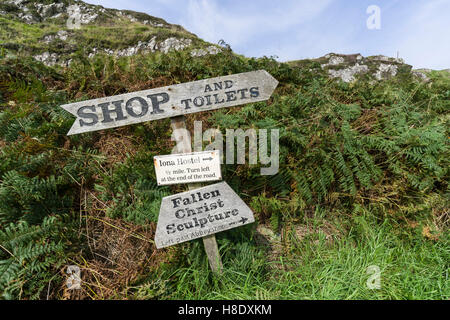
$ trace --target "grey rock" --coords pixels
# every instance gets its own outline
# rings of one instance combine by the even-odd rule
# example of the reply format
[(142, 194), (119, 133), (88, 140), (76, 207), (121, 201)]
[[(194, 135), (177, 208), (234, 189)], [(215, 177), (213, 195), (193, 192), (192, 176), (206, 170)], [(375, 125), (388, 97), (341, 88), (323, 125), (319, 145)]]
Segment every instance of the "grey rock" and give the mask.
[(365, 73), (369, 71), (369, 68), (365, 65), (356, 64), (352, 66), (347, 68), (336, 70), (332, 69), (328, 70), (328, 72), (332, 78), (340, 78), (345, 82), (350, 82), (355, 80), (355, 75), (357, 74), (361, 74)]
[(158, 43), (155, 36), (148, 41), (146, 42), (139, 41), (135, 46), (131, 46), (123, 49), (114, 51), (110, 49), (103, 49), (103, 50), (95, 48), (93, 50), (88, 56), (91, 57), (98, 53), (103, 52), (109, 55), (124, 56), (131, 56), (137, 54), (141, 52), (154, 52), (159, 51), (165, 53), (167, 53), (172, 50), (178, 51), (186, 48), (192, 44), (192, 40), (184, 38), (179, 39), (175, 38), (170, 38)]
[(322, 64), (321, 67), (323, 68), (329, 66), (333, 66), (341, 64), (345, 62), (344, 58), (339, 56), (332, 56), (328, 55), (329, 60), (328, 63)]
[(60, 30), (55, 34), (50, 34), (43, 37), (42, 41), (43, 41), (46, 43), (50, 43), (58, 39), (66, 42), (70, 35), (68, 34), (70, 33), (64, 30)]
[[(379, 81), (394, 77), (398, 74), (400, 66), (406, 66), (410, 68), (412, 67), (405, 64), (403, 59), (399, 58), (394, 58), (380, 55), (365, 57), (359, 54), (340, 54), (330, 53), (321, 58), (315, 59), (321, 63), (321, 68), (328, 72), (329, 76), (332, 78), (339, 78), (345, 82), (351, 82), (356, 80), (356, 75), (368, 74), (370, 78)], [(425, 77), (417, 75), (421, 78), (419, 79), (427, 80)]]
[(180, 39), (172, 37), (170, 37), (161, 42), (158, 46), (159, 51), (164, 52), (162, 53), (167, 53), (172, 50), (178, 51), (183, 49), (191, 45), (192, 41), (191, 39)]
[(81, 24), (88, 24), (94, 21), (98, 16), (98, 15), (94, 10), (92, 7), (82, 6), (75, 4), (71, 5), (67, 8), (67, 12), (69, 16), (76, 17)]
[(377, 70), (374, 75), (377, 80), (387, 79), (391, 77), (394, 77), (397, 73), (397, 65), (387, 64), (382, 63), (378, 66), (378, 70)]
[(389, 57), (382, 55), (375, 55), (377, 56), (373, 56), (367, 57), (368, 60), (385, 62), (392, 63), (392, 62), (397, 63), (404, 64), (404, 60), (401, 58), (397, 58)]
[(426, 82), (430, 81), (430, 78), (424, 73), (420, 71), (414, 70), (412, 71), (411, 71), (413, 75), (422, 80)]
[(48, 66), (53, 66), (57, 64), (58, 64), (58, 55), (55, 53), (44, 52), (44, 53), (37, 55), (34, 56), (35, 59), (42, 62), (44, 64)]
[(214, 55), (222, 51), (221, 49), (215, 46), (209, 46), (204, 49), (195, 49), (191, 51), (191, 56), (194, 57), (199, 57), (207, 55)]
[(63, 11), (65, 7), (65, 3), (55, 3), (47, 5), (38, 3), (35, 6), (40, 16), (43, 20), (50, 18), (53, 18), (60, 15)]

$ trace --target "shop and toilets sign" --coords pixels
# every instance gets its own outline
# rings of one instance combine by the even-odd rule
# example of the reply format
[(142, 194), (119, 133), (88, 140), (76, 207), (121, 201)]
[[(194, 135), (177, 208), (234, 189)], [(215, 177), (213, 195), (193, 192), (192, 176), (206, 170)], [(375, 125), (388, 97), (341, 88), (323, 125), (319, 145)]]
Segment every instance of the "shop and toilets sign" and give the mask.
[(279, 82), (264, 70), (250, 72), (201, 80), (158, 88), (67, 104), (60, 106), (77, 118), (67, 135), (70, 135), (118, 127), (138, 123), (183, 115), (199, 112), (220, 109), (250, 103), (267, 100)]

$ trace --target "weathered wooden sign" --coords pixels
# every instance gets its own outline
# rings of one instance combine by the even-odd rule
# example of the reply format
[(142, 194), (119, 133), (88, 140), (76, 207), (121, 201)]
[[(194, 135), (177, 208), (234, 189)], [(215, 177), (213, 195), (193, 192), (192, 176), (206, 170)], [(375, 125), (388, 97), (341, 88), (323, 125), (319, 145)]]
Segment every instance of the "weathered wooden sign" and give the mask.
[(248, 72), (212, 78), (191, 82), (135, 92), (89, 100), (62, 105), (63, 109), (78, 117), (67, 134), (70, 135), (116, 127), (165, 118), (245, 104), (269, 99), (269, 98), (279, 82), (264, 70)]
[[(122, 126), (171, 117), (171, 128), (175, 130), (186, 127), (184, 115), (192, 113), (240, 105), (269, 99), (279, 82), (264, 70), (243, 73), (230, 75), (113, 96), (67, 104), (60, 106), (77, 117), (67, 135), (70, 135)], [(158, 156), (154, 158), (158, 184), (187, 183), (189, 191), (163, 198), (155, 238), (156, 248), (162, 248), (178, 243), (202, 237), (211, 267), (214, 272), (220, 272), (222, 265), (215, 237), (215, 233), (253, 222), (254, 218), (251, 210), (225, 182), (219, 183), (196, 189), (195, 181), (209, 181), (221, 179), (219, 156), (211, 154), (210, 164), (206, 165), (208, 157), (200, 159), (198, 163), (191, 148), (190, 137), (183, 129), (179, 139), (189, 142), (178, 147), (178, 152), (187, 154), (179, 155)]]
[(245, 203), (232, 189), (226, 182), (220, 182), (208, 186), (173, 195), (165, 197), (162, 200), (155, 237), (155, 243), (157, 248), (161, 248), (213, 234), (254, 222), (253, 212)]
[(154, 157), (154, 164), (156, 175), (158, 185), (166, 185), (184, 183), (191, 183), (213, 181), (221, 180), (220, 158), (220, 154), (219, 150), (210, 150), (212, 151), (207, 151), (188, 153), (164, 155)]

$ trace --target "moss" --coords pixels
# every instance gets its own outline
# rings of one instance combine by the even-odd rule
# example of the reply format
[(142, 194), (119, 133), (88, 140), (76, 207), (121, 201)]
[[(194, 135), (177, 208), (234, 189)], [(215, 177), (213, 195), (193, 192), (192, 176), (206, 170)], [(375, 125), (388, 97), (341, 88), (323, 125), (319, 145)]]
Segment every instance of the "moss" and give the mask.
[(16, 6), (14, 4), (5, 2), (1, 2), (0, 5), (0, 11), (3, 11), (7, 13), (15, 13), (20, 12), (20, 9)]
[(122, 10), (123, 13), (127, 15), (129, 15), (135, 18), (139, 21), (142, 22), (146, 20), (147, 20), (153, 23), (158, 24), (168, 25), (168, 23), (163, 19), (148, 15), (148, 14), (140, 12), (137, 12), (129, 10)]

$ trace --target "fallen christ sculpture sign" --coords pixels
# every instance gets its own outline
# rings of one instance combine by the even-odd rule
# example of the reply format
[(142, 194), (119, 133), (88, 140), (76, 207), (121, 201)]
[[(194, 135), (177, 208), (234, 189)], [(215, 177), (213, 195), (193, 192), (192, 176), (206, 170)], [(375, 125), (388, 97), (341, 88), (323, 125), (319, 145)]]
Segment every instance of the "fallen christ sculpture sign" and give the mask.
[(279, 82), (264, 70), (249, 72), (201, 80), (158, 88), (89, 100), (62, 105), (65, 110), (77, 117), (67, 135), (70, 135), (122, 126), (192, 113), (211, 110), (267, 100)]
[(220, 182), (215, 184), (181, 193), (165, 197), (162, 200), (158, 221), (155, 237), (155, 244), (158, 249), (199, 238), (254, 222), (254, 217), (252, 211), (245, 203), (232, 189), (226, 182)]

